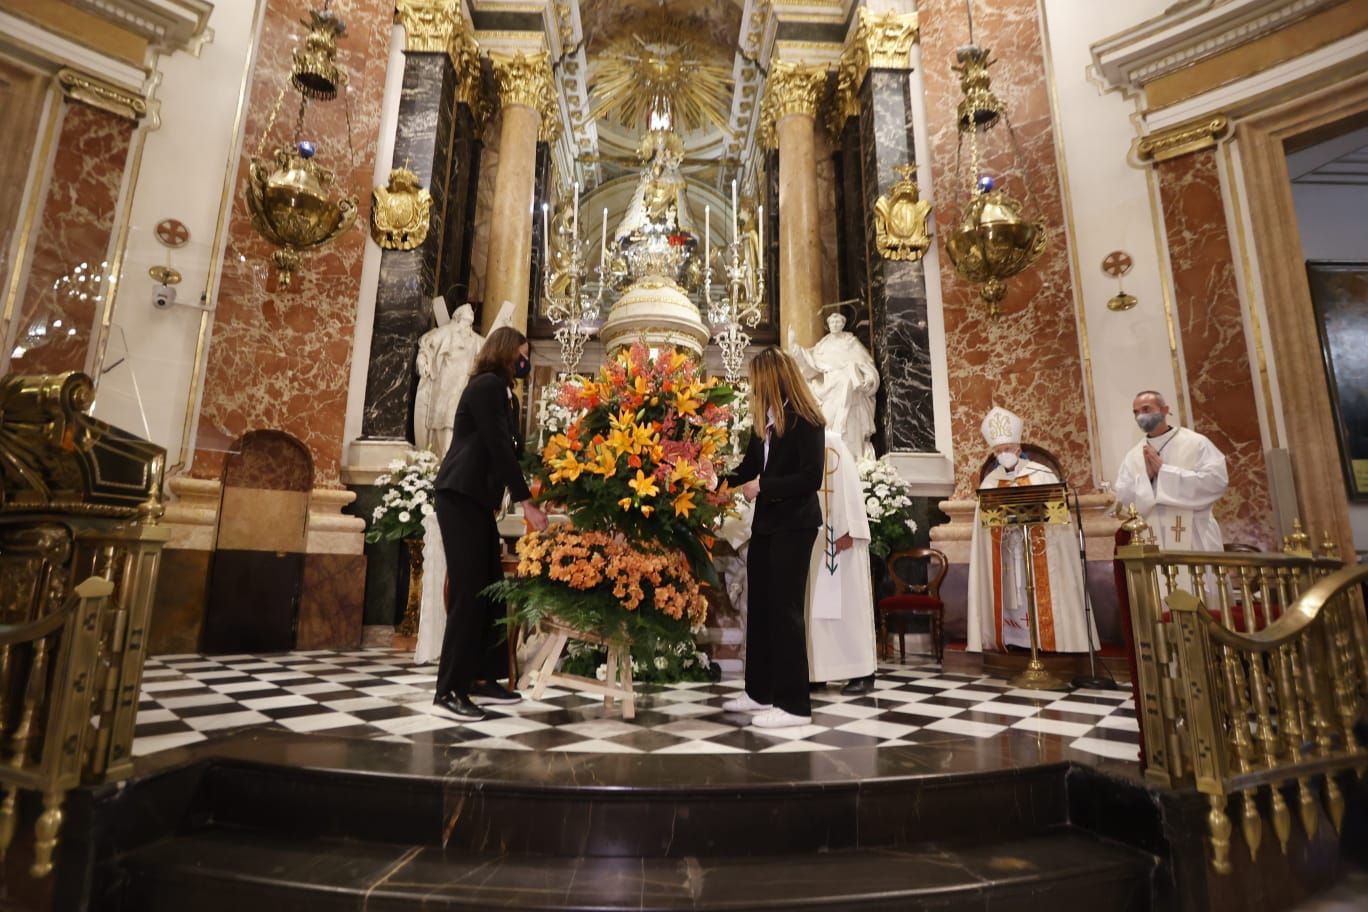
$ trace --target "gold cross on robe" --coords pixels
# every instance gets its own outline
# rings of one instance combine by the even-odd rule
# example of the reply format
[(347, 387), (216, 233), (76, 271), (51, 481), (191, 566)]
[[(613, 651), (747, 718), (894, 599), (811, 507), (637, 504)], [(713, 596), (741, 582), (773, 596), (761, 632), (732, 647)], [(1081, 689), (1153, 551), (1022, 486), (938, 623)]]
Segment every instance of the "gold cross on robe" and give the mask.
[(1178, 516), (1169, 531), (1173, 533), (1173, 543), (1176, 544), (1180, 543), (1183, 532), (1188, 530), (1183, 524), (1183, 520), (1182, 516)]

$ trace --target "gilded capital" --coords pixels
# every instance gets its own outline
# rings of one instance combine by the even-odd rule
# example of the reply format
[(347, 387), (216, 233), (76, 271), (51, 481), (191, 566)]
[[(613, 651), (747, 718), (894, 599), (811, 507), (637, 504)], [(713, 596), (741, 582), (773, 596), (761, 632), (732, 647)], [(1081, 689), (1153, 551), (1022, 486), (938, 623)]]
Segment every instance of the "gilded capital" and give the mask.
[(909, 70), (911, 46), (919, 40), (918, 14), (893, 12), (874, 13), (864, 6), (858, 9), (858, 22), (843, 49), (837, 73), (837, 82), (830, 125), (833, 134), (839, 132), (847, 118), (858, 113), (860, 88), (870, 68)]
[(405, 29), (405, 51), (423, 53), (445, 53), (461, 18), (457, 0), (395, 0), (395, 21)]
[(554, 139), (560, 125), (549, 52), (542, 51), (529, 56), (521, 52), (512, 55), (491, 53), (490, 58), (499, 102), (502, 107), (525, 106), (537, 111), (541, 118), (540, 140), (547, 141)]
[(137, 94), (76, 70), (65, 67), (57, 71), (57, 80), (65, 97), (70, 100), (82, 102), (125, 119), (136, 121), (147, 115), (148, 107), (146, 99)]
[(777, 61), (772, 66), (769, 73), (762, 102), (762, 137), (767, 146), (774, 146), (777, 124), (785, 117), (791, 115), (817, 116), (826, 88), (828, 73), (826, 67)]

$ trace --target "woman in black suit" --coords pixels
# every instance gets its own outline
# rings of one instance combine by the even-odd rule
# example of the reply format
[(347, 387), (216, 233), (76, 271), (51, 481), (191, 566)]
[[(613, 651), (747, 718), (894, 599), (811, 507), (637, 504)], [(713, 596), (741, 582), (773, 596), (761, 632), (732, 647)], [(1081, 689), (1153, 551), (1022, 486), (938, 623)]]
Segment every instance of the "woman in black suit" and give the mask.
[(519, 695), (501, 686), (496, 679), (506, 671), (506, 660), (495, 625), (504, 609), (478, 593), (502, 577), (500, 543), (495, 520), (506, 488), (522, 505), (525, 518), (537, 531), (546, 528), (546, 515), (534, 504), (518, 463), (512, 387), (515, 378), (525, 378), (530, 370), (528, 339), (513, 327), (502, 327), (491, 333), (477, 356), (474, 368), (457, 406), (452, 441), (435, 479), (435, 504), (449, 575), (447, 622), (440, 659), (434, 703), (464, 722), (483, 719), (486, 713), (469, 699), (473, 695), (495, 703), (518, 703)]
[(774, 346), (760, 352), (749, 365), (754, 432), (742, 463), (729, 480), (741, 485), (744, 496), (755, 503), (747, 562), (749, 590), (744, 694), (723, 704), (726, 711), (755, 713), (751, 724), (765, 729), (810, 724), (805, 608), (809, 559), (823, 517), (817, 495), (823, 478), (824, 419), (820, 408), (792, 358)]

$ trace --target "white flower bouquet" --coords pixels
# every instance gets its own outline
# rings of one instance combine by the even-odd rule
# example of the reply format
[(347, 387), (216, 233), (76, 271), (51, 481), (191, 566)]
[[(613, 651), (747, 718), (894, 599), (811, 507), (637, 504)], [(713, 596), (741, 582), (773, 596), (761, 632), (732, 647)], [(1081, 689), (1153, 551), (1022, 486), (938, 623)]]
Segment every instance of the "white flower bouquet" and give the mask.
[(858, 469), (871, 531), (870, 553), (884, 558), (893, 551), (911, 547), (917, 526), (911, 512), (913, 501), (910, 485), (884, 457), (876, 460), (863, 459), (859, 462)]
[(436, 475), (440, 464), (436, 455), (424, 450), (411, 450), (404, 457), (391, 462), (386, 473), (377, 476), (374, 483), (382, 489), (380, 505), (375, 508), (365, 540), (371, 543), (409, 538), (421, 538), (423, 534), (423, 519), (434, 512), (433, 494)]

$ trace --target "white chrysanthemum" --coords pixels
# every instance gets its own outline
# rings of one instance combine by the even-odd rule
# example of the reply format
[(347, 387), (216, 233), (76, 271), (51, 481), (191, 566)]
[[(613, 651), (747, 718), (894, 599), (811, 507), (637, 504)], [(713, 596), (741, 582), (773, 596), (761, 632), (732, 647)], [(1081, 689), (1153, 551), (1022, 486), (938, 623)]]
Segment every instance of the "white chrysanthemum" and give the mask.
[(904, 521), (910, 532), (914, 533), (917, 531), (918, 527), (917, 523), (911, 519)]
[(653, 661), (653, 663), (656, 669), (661, 671), (665, 670), (668, 664), (668, 659), (664, 656), (656, 656)]
[(402, 523), (406, 523), (410, 521), (411, 515), (409, 511), (403, 509), (398, 515), (398, 521)]
[(428, 503), (424, 503), (421, 507), (421, 512), (424, 517), (431, 516), (436, 511), (432, 504)]
[(607, 677), (607, 667), (606, 663), (598, 666), (595, 673), (596, 678), (600, 681), (606, 681)]
[(377, 506), (373, 512), (373, 520), (379, 520), (384, 514), (385, 511), (383, 506)]
[(878, 500), (872, 497), (868, 497), (865, 502), (867, 513), (872, 519), (880, 515)]
[(388, 465), (389, 472), (394, 473), (403, 471), (406, 465), (405, 461), (402, 459), (394, 459)]

